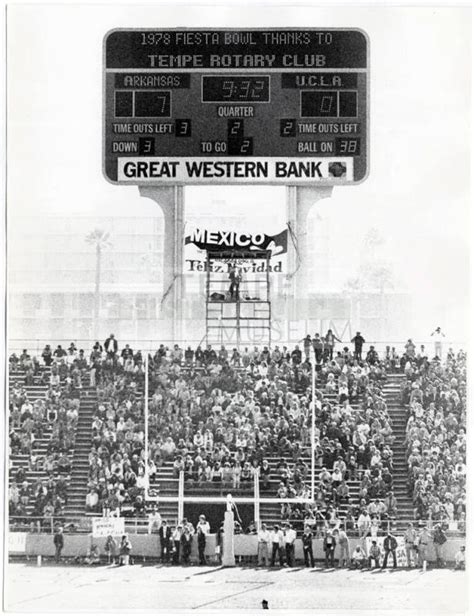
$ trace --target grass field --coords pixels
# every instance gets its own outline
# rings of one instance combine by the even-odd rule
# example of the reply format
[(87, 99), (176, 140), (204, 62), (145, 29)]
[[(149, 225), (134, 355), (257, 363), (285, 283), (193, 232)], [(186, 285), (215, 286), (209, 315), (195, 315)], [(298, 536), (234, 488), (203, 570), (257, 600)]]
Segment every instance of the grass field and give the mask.
[(315, 614), (346, 614), (353, 610), (392, 614), (467, 614), (466, 573), (449, 570), (430, 570), (424, 573), (419, 570), (353, 571), (294, 568), (277, 570), (245, 568), (226, 569), (211, 567), (173, 567), (146, 565), (123, 567), (100, 566), (95, 568), (82, 566), (45, 564), (40, 568), (32, 563), (7, 565), (4, 608), (16, 612), (63, 612), (137, 610), (169, 610), (261, 609), (261, 599), (268, 599), (270, 609), (281, 609), (285, 610), (306, 609)]

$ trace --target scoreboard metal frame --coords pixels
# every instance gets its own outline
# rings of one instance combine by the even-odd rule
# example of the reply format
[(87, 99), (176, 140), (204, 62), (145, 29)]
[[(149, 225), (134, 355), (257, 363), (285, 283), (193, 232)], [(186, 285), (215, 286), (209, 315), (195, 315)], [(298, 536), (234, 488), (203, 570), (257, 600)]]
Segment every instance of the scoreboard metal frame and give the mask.
[[(365, 180), (369, 172), (369, 38), (363, 30), (356, 28), (118, 28), (105, 33), (103, 46), (103, 175), (110, 183), (123, 185), (246, 184), (310, 185), (315, 186), (356, 185)], [(183, 54), (183, 38), (212, 37), (236, 42), (202, 47), (197, 66), (155, 66), (153, 58), (183, 59), (198, 58), (193, 53), (200, 44), (190, 43), (189, 55)], [(213, 58), (242, 58), (236, 51), (245, 51), (249, 60), (267, 58), (268, 66), (205, 66)], [(145, 87), (125, 85), (126, 77), (153, 76), (157, 80), (175, 77), (178, 84)], [(261, 39), (274, 36), (310, 39), (306, 46), (284, 43), (272, 54), (278, 44), (272, 42), (262, 48)], [(300, 57), (310, 64), (328, 57), (329, 65), (298, 65)], [(117, 96), (122, 93), (122, 115), (117, 115)], [(285, 57), (290, 58), (294, 54), (296, 66), (284, 65)], [(150, 43), (163, 38), (168, 40), (167, 46)], [(332, 41), (314, 44), (312, 37)], [(338, 42), (334, 48), (329, 49), (335, 36)], [(133, 42), (140, 37), (143, 42), (135, 47)], [(143, 66), (145, 56), (153, 66)], [(113, 37), (126, 41), (122, 47)], [(217, 52), (211, 58), (210, 47)], [(346, 51), (344, 47), (345, 36), (348, 42)]]

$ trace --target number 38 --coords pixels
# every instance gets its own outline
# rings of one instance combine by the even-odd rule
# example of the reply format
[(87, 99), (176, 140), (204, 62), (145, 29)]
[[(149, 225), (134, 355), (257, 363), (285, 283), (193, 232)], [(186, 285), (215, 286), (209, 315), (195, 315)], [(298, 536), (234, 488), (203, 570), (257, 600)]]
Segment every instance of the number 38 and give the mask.
[(358, 150), (358, 139), (340, 139), (339, 154), (356, 154)]

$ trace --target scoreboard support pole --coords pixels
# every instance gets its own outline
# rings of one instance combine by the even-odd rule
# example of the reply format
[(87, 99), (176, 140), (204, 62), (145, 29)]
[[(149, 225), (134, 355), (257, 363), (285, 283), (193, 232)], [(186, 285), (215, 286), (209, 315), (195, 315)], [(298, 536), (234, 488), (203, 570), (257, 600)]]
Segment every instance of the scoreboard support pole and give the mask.
[(160, 311), (161, 319), (164, 325), (164, 330), (157, 332), (157, 338), (173, 342), (183, 341), (183, 316), (184, 280), (184, 186), (174, 186), (139, 186), (140, 196), (151, 199), (161, 208), (164, 220), (163, 273), (163, 287), (160, 305)]
[[(286, 205), (287, 219), (290, 235), (288, 245), (288, 276), (286, 314), (291, 331), (296, 326), (295, 322), (301, 312), (302, 300), (303, 306), (307, 307), (308, 291), (310, 284), (308, 273), (310, 257), (310, 244), (307, 220), (311, 207), (321, 200), (331, 197), (333, 186), (287, 186)], [(318, 315), (310, 315), (315, 319)]]

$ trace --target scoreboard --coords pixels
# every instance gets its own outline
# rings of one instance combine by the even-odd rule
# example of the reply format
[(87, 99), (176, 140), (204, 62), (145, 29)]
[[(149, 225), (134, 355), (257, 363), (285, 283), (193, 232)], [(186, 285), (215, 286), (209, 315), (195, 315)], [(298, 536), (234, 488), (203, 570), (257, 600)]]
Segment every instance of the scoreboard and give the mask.
[(186, 184), (239, 183), (305, 185), (355, 184), (364, 180), (368, 172), (368, 38), (359, 29), (217, 29), (204, 30), (116, 29), (104, 37), (104, 114), (103, 169), (107, 180), (121, 184)]

